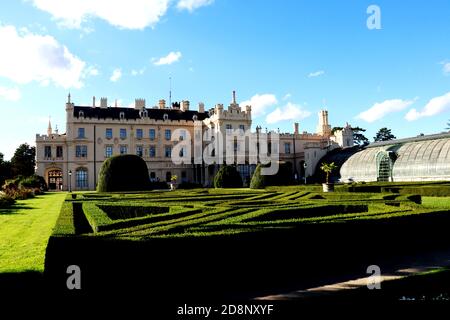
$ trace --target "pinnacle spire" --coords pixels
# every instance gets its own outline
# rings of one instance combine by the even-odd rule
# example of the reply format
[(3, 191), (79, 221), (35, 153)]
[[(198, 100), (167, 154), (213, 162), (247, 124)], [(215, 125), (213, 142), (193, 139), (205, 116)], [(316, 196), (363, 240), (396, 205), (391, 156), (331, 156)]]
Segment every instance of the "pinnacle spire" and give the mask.
[(50, 136), (52, 133), (51, 119), (49, 115), (49, 119), (47, 131), (48, 136)]

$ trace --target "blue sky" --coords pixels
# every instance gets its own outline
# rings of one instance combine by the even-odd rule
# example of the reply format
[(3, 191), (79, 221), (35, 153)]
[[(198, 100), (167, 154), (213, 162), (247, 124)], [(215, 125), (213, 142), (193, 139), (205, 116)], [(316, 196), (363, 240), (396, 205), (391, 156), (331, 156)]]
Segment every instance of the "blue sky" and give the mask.
[[(0, 2), (0, 138), (0, 151), (9, 159), (20, 142), (33, 143), (36, 133), (45, 133), (49, 116), (62, 133), (65, 129), (65, 103), (69, 90), (76, 105), (91, 104), (92, 96), (108, 98), (109, 104), (130, 105), (137, 98), (145, 98), (149, 107), (162, 98), (168, 99), (169, 77), (172, 77), (173, 101), (190, 100), (192, 109), (201, 101), (209, 108), (218, 103), (229, 104), (232, 90), (236, 90), (239, 102), (252, 102), (254, 111), (253, 124), (283, 131), (291, 131), (293, 121), (300, 122), (301, 131), (315, 132), (318, 110), (328, 108), (332, 126), (342, 126), (347, 122), (367, 129), (366, 135), (371, 139), (380, 127), (389, 127), (398, 138), (444, 131), (450, 116), (450, 2), (444, 0), (418, 1), (387, 1), (213, 0), (130, 0), (126, 1), (72, 0), (17, 0)], [(367, 8), (373, 4), (381, 9), (381, 29), (370, 30), (367, 26)]]

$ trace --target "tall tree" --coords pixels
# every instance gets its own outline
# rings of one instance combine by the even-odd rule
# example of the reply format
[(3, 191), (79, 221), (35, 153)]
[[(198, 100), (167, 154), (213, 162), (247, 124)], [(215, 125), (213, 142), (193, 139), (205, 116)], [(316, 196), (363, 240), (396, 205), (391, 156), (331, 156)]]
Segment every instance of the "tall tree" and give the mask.
[(11, 178), (12, 176), (11, 163), (8, 161), (6, 161), (5, 162), (3, 153), (0, 153), (0, 189), (4, 182), (5, 180)]
[(35, 156), (36, 152), (34, 146), (30, 146), (26, 143), (19, 146), (16, 150), (11, 160), (12, 170), (13, 175), (16, 176), (20, 175), (27, 176), (33, 175), (35, 172), (35, 163), (36, 165)]
[(375, 138), (374, 136), (374, 141), (376, 142), (383, 141), (387, 141), (396, 139), (396, 136), (392, 134), (391, 129), (389, 129), (385, 127), (383, 127), (377, 132)]
[[(369, 139), (362, 133), (366, 131), (367, 130), (359, 127), (352, 127), (354, 143), (360, 146), (364, 146), (369, 144)], [(335, 127), (332, 129), (332, 133), (333, 135), (335, 131), (341, 130), (344, 128), (342, 127)]]

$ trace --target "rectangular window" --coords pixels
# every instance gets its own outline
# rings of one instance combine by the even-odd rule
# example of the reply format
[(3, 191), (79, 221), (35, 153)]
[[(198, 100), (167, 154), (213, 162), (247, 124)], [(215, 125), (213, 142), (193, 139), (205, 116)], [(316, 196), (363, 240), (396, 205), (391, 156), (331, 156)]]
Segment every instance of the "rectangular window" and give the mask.
[(290, 145), (290, 143), (286, 143), (284, 144), (285, 150), (285, 154), (289, 154), (291, 153), (290, 148), (291, 150)]
[(181, 130), (180, 133), (179, 141), (182, 141), (186, 139), (186, 130)]
[(113, 135), (113, 131), (112, 128), (106, 128), (105, 135), (106, 139), (112, 139)]
[(166, 158), (170, 158), (171, 157), (172, 147), (170, 146), (165, 146), (165, 156)]
[(226, 134), (232, 134), (232, 131), (233, 129), (231, 124), (226, 124)]
[(57, 146), (56, 151), (56, 157), (59, 158), (63, 158), (63, 147), (61, 146)]
[(105, 146), (105, 157), (107, 158), (112, 157), (113, 153), (113, 146), (109, 145)]
[(143, 146), (139, 145), (141, 146), (136, 146), (136, 155), (140, 157), (143, 157)]
[(45, 146), (44, 149), (44, 157), (47, 159), (51, 158), (52, 154), (51, 156), (51, 146)]
[(239, 128), (241, 132), (241, 136), (245, 131), (245, 125), (239, 125)]
[(120, 154), (123, 155), (128, 153), (127, 150), (127, 146), (125, 145), (121, 145), (120, 148)]
[(78, 138), (85, 138), (85, 128), (78, 128)]
[(79, 158), (86, 158), (87, 156), (87, 146), (85, 145), (77, 145), (76, 148), (76, 157)]
[(120, 130), (120, 138), (122, 139), (126, 139), (127, 137), (127, 133), (126, 129), (122, 128)]
[(138, 139), (142, 139), (143, 137), (143, 130), (141, 129), (136, 129), (136, 138)]
[(171, 131), (170, 129), (166, 129), (165, 132), (165, 139), (167, 140), (171, 140)]
[(76, 185), (77, 189), (84, 189), (88, 188), (88, 180), (87, 169), (83, 168), (79, 168), (81, 169), (77, 169), (75, 174), (76, 180)]
[(152, 158), (156, 156), (156, 150), (155, 146), (150, 146), (149, 149), (149, 157), (153, 157)]
[(150, 140), (155, 140), (155, 135), (156, 137), (155, 133), (155, 129), (149, 129), (149, 136)]

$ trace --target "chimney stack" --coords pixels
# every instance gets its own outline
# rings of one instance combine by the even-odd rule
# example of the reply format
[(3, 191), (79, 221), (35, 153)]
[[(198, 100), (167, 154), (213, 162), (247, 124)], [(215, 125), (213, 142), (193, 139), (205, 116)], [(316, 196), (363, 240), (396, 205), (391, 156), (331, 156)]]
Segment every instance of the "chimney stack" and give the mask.
[(135, 109), (141, 109), (145, 108), (146, 103), (145, 100), (146, 99), (135, 99)]
[(199, 103), (198, 112), (200, 113), (204, 113), (205, 111), (204, 107), (204, 103), (202, 102)]
[(299, 132), (299, 123), (295, 122), (297, 123), (294, 123), (294, 134), (298, 134)]
[(164, 99), (160, 99), (162, 100), (159, 100), (159, 109), (165, 109), (166, 107), (166, 101)]
[(187, 99), (186, 102), (184, 99), (182, 102), (181, 110), (184, 111), (188, 111), (189, 109), (190, 103)]
[(95, 108), (96, 106), (96, 99), (94, 95), (93, 98), (93, 102), (92, 107)]
[(107, 99), (106, 97), (102, 97), (100, 100), (100, 107), (103, 108), (107, 108)]

